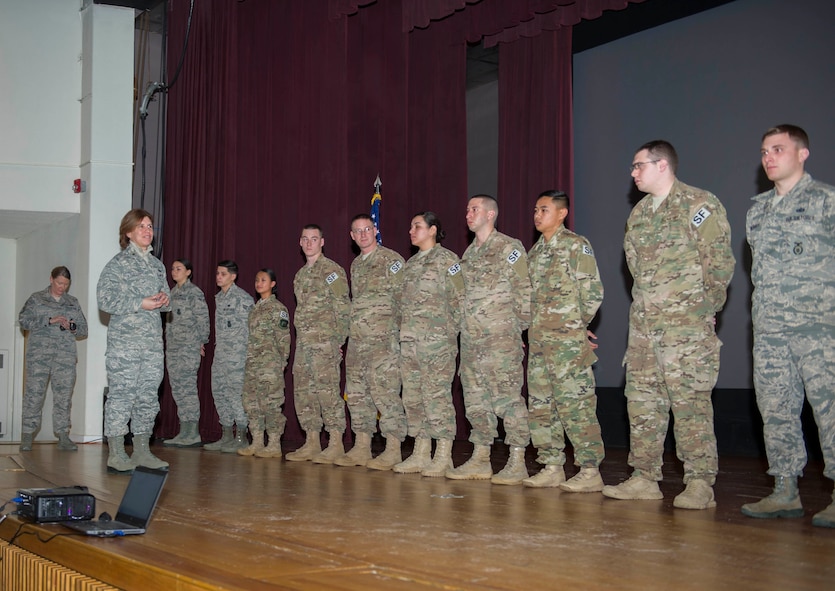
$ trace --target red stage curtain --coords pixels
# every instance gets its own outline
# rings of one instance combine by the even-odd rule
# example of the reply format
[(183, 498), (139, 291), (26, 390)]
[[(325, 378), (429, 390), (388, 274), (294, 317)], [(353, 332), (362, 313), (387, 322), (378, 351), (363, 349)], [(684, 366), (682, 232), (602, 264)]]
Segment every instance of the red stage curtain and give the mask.
[(556, 189), (563, 190), (573, 199), (573, 151), (571, 61), (571, 28), (562, 28), (555, 31), (545, 31), (533, 38), (519, 38), (516, 42), (501, 44), (499, 51), (499, 156), (498, 192), (502, 203), (500, 218), (504, 231), (520, 238), (527, 247), (531, 247), (535, 233), (532, 221), (532, 213), (536, 195), (545, 190)]

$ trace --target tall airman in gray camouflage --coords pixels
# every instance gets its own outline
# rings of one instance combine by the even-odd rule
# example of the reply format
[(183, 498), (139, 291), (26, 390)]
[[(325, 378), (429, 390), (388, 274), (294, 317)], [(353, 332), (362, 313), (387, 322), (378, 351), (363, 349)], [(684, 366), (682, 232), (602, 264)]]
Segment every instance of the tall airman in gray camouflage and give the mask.
[[(774, 184), (774, 188), (755, 197), (747, 216), (747, 238), (752, 251), (752, 280), (754, 287), (752, 299), (754, 380), (758, 405), (763, 419), (765, 444), (769, 465), (768, 473), (774, 477), (773, 493), (758, 502), (742, 505), (743, 514), (757, 518), (799, 517), (805, 513), (798, 493), (797, 478), (802, 475), (807, 459), (801, 421), (804, 393), (814, 413), (825, 464), (824, 476), (835, 480), (835, 366), (832, 361), (835, 348), (835, 187), (815, 180), (805, 171), (805, 162), (810, 155), (807, 132), (797, 126), (785, 124), (767, 130), (762, 139), (761, 162), (767, 176)], [(812, 517), (813, 526), (835, 528), (835, 496), (833, 492), (833, 503)]]
[[(159, 408), (158, 390), (164, 374), (164, 358), (161, 314), (170, 310), (170, 293), (164, 265), (151, 253), (154, 233), (152, 214), (142, 209), (132, 209), (122, 219), (119, 230), (121, 251), (106, 264), (98, 280), (97, 297), (99, 309), (110, 315), (107, 333), (106, 364), (109, 390), (105, 406), (104, 433), (108, 440), (109, 452), (107, 464), (109, 470), (121, 473), (131, 472), (136, 465), (165, 470), (169, 464), (152, 454), (149, 447), (149, 440)], [(128, 457), (123, 446), (129, 424), (133, 434), (133, 455)]]
[(723, 308), (735, 263), (730, 244), (730, 229), (724, 207), (713, 194), (684, 184), (675, 177), (678, 161), (674, 147), (664, 140), (657, 140), (640, 146), (630, 167), (636, 187), (647, 194), (634, 208), (628, 218), (624, 246), (627, 263), (633, 278), (628, 344), (625, 356), (627, 409), (630, 423), (630, 445), (629, 464), (635, 469), (630, 479), (616, 486), (604, 486), (603, 495), (618, 499), (662, 499), (658, 483), (661, 479), (664, 444), (672, 409), (677, 456), (684, 464), (685, 490), (674, 498), (674, 507), (699, 510), (715, 506), (713, 487), (718, 469), (711, 394), (718, 377), (720, 342), (715, 333), (715, 315)]
[(21, 328), (29, 332), (25, 355), (25, 386), (22, 404), (22, 431), (20, 451), (31, 451), (34, 438), (41, 426), (42, 412), (48, 383), (53, 388), (53, 430), (58, 438), (58, 450), (77, 451), (77, 445), (69, 439), (72, 395), (76, 377), (77, 352), (76, 340), (87, 337), (88, 326), (86, 319), (76, 298), (68, 294), (72, 276), (66, 267), (60, 266), (52, 270), (48, 288), (31, 294), (18, 315)]
[(188, 259), (181, 258), (174, 261), (171, 266), (171, 276), (175, 283), (171, 291), (171, 310), (166, 316), (166, 365), (173, 398), (176, 404), (180, 423), (179, 433), (173, 438), (164, 442), (165, 446), (186, 447), (198, 446), (202, 443), (199, 431), (200, 403), (197, 386), (197, 373), (205, 353), (205, 344), (208, 343), (210, 331), (208, 308), (202, 290), (192, 283), (193, 267)]
[[(300, 244), (307, 261), (294, 277), (294, 290), (297, 302), (294, 320), (297, 338), (293, 368), (295, 409), (301, 426), (306, 431), (306, 442), (301, 448), (284, 456), (289, 461), (312, 461), (316, 463), (330, 464), (344, 455), (343, 434), (346, 427), (345, 403), (340, 391), (340, 366), (342, 358), (342, 349), (348, 334), (350, 319), (350, 303), (347, 277), (343, 268), (323, 254), (324, 238), (321, 228), (313, 223), (303, 227)], [(329, 435), (329, 444), (325, 450), (321, 449), (320, 434), (323, 424)]]
[[(337, 466), (367, 466), (372, 469), (388, 470), (402, 460), (401, 445), (407, 434), (406, 416), (400, 394), (401, 386), (399, 356), (400, 293), (402, 284), (404, 260), (398, 253), (377, 243), (376, 228), (369, 214), (358, 214), (351, 220), (351, 236), (361, 251), (352, 263), (350, 276), (352, 292), (351, 317), (346, 357), (346, 395), (352, 427), (356, 435), (354, 446), (349, 452), (334, 461)], [(371, 458), (371, 437), (376, 430), (378, 413), (380, 430), (386, 441), (385, 451), (375, 458)]]
[[(587, 337), (588, 328), (603, 300), (603, 287), (592, 248), (587, 239), (566, 229), (564, 222), (569, 212), (569, 197), (561, 191), (547, 191), (540, 194), (534, 210), (534, 223), (541, 236), (528, 254), (529, 268), (532, 285), (531, 324), (529, 329), (528, 390), (529, 419), (532, 443), (538, 449), (538, 462), (546, 466), (536, 475), (522, 481), (526, 487), (558, 487), (569, 492), (598, 492), (604, 487), (598, 468), (604, 457), (604, 448), (596, 412), (595, 382), (592, 365), (598, 360)], [(573, 445), (575, 462), (580, 468), (579, 472), (566, 482), (564, 470), (566, 433)]]
[[(284, 373), (289, 355), (291, 342), (289, 313), (285, 305), (276, 298), (276, 275), (272, 269), (263, 268), (255, 276), (255, 290), (259, 298), (250, 312), (248, 322), (249, 332), (243, 393), (243, 407), (249, 418), (249, 429), (253, 440), (249, 446), (237, 450), (238, 455), (265, 458), (281, 458), (282, 453), (280, 441), (286, 424), (286, 418), (282, 412), (285, 396)], [(268, 444), (263, 441), (266, 428)]]
[[(443, 226), (435, 213), (427, 211), (413, 216), (409, 233), (411, 243), (419, 249), (405, 264), (401, 300), (400, 344), (401, 350), (401, 376), (403, 388), (403, 401), (406, 412), (409, 434), (415, 439), (413, 452), (407, 459), (391, 468), (397, 473), (419, 473), (427, 477), (443, 477), (446, 471), (453, 467), (451, 455), (456, 429), (456, 417), (452, 397), (451, 387), (455, 372), (461, 305), (464, 287), (460, 262), (456, 255), (438, 243), (444, 238)], [(432, 457), (432, 439), (436, 440), (436, 451)]]
[(223, 260), (218, 263), (216, 274), (216, 284), (220, 289), (215, 296), (215, 348), (211, 379), (214, 402), (222, 429), (221, 439), (203, 446), (205, 450), (232, 453), (247, 446), (246, 434), (248, 419), (242, 403), (242, 399), (248, 337), (248, 318), (254, 303), (252, 296), (235, 283), (238, 273), (238, 266), (233, 260)]
[[(531, 286), (528, 272), (526, 252), (521, 242), (497, 231), (495, 226), (499, 212), (496, 200), (492, 196), (478, 195), (469, 200), (466, 217), (468, 227), (476, 236), (462, 257), (461, 267), (465, 286), (462, 317), (460, 370), (466, 414), (472, 428), (469, 440), (474, 444), (473, 455), (466, 463), (445, 473), (450, 479), (490, 479), (495, 484), (516, 485), (529, 476), (525, 464), (525, 451), (530, 438), (527, 409), (522, 395), (524, 350), (521, 335), (528, 327), (530, 320)], [(505, 467), (494, 476), (490, 461), (490, 447), (497, 435), (498, 417), (503, 419), (506, 443), (510, 446), (510, 457)]]

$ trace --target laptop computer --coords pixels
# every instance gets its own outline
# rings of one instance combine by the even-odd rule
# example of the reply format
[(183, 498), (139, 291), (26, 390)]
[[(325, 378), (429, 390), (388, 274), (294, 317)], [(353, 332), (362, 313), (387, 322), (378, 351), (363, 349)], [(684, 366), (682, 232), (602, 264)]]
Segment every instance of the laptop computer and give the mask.
[(107, 537), (140, 534), (144, 534), (167, 478), (169, 472), (139, 466), (134, 469), (114, 519), (65, 522), (65, 526), (91, 536), (103, 536)]

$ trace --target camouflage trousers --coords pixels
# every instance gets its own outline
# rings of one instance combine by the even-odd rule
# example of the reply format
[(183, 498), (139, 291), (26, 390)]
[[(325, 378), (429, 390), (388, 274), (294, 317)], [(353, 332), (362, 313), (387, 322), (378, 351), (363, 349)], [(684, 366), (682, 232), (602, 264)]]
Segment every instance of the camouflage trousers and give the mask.
[(408, 434), (416, 438), (446, 439), (451, 440), (455, 438), (456, 431), (455, 410), (452, 400), (451, 386), (454, 378), (457, 347), (455, 341), (441, 340), (401, 341), (401, 363), (400, 367), (403, 391), (402, 398), (408, 425)]
[(248, 424), (248, 419), (242, 404), (242, 395), (245, 372), (245, 348), (241, 350), (216, 349), (211, 371), (211, 384), (214, 403), (222, 426), (231, 427), (235, 424), (242, 427)]
[(344, 432), (346, 428), (345, 404), (340, 392), (340, 372), (341, 354), (339, 344), (327, 340), (312, 342), (300, 337), (297, 341), (293, 366), (294, 394), (294, 404), (300, 425), (307, 432), (319, 432), (324, 424), (327, 432)]
[(559, 349), (538, 347), (531, 342), (528, 363), (528, 404), (531, 439), (538, 452), (537, 462), (546, 465), (564, 465), (566, 461), (565, 452), (565, 434), (573, 444), (575, 464), (582, 467), (598, 467), (605, 456), (600, 427), (596, 414), (597, 401), (594, 375), (591, 367), (578, 368), (569, 361), (558, 361)]
[(378, 411), (380, 430), (383, 436), (395, 438), (402, 442), (406, 437), (407, 425), (404, 407), (400, 395), (401, 385), (398, 342), (383, 338), (378, 340), (362, 341), (351, 338), (348, 343), (346, 355), (346, 393), (352, 428), (357, 433), (372, 433), (376, 432)]
[(159, 348), (147, 349), (136, 347), (130, 349), (122, 348), (115, 354), (109, 352), (106, 356), (106, 367), (108, 382), (108, 394), (105, 406), (105, 437), (118, 437), (128, 433), (128, 425), (130, 421), (130, 431), (136, 434), (151, 434), (159, 411), (158, 391), (164, 374), (164, 355), (161, 344)]
[(279, 369), (275, 364), (260, 366), (253, 364), (247, 364), (243, 388), (242, 404), (249, 419), (249, 428), (255, 438), (266, 429), (272, 436), (282, 436), (286, 423), (286, 418), (282, 411), (285, 400), (285, 383), (282, 367), (279, 374)]
[(41, 426), (43, 405), (46, 397), (48, 383), (53, 390), (53, 405), (52, 416), (54, 433), (70, 432), (71, 399), (76, 378), (76, 353), (62, 355), (53, 350), (45, 354), (33, 354), (27, 350), (26, 363), (26, 380), (22, 403), (22, 433), (37, 433)]
[(764, 437), (769, 466), (768, 474), (791, 477), (802, 475), (807, 459), (806, 446), (802, 432), (801, 417), (805, 394), (813, 411), (817, 424), (821, 448), (825, 463), (824, 476), (835, 480), (835, 327), (820, 325), (813, 330), (784, 332), (779, 334), (754, 333), (754, 380), (757, 402), (763, 419)]
[(200, 410), (200, 405), (197, 386), (197, 373), (201, 364), (200, 345), (194, 343), (178, 345), (169, 344), (165, 359), (172, 396), (177, 406), (177, 411), (180, 422), (199, 422)]
[(713, 485), (718, 469), (718, 461), (711, 394), (718, 377), (720, 342), (714, 332), (712, 324), (698, 323), (692, 326), (678, 326), (673, 330), (644, 333), (630, 326), (629, 343), (624, 362), (626, 366), (626, 384), (625, 391), (630, 428), (630, 442), (629, 465), (634, 468), (634, 475), (657, 481), (661, 481), (664, 445), (672, 410), (677, 456), (684, 464), (684, 483), (700, 478)]
[(523, 382), (523, 369), (522, 362), (524, 353), (520, 335), (495, 335), (485, 338), (475, 339), (462, 334), (460, 371), (466, 416), (472, 427), (469, 440), (476, 445), (491, 445), (498, 434), (498, 418), (502, 418), (505, 431), (505, 443), (511, 446), (524, 447), (528, 445), (530, 438), (527, 407), (521, 393)]

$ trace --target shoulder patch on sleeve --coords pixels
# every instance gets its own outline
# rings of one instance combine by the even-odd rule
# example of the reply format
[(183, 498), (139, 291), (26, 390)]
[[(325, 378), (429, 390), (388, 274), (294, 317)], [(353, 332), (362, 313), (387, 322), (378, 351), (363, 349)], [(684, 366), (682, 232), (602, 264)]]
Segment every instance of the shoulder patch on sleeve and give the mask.
[(594, 256), (593, 250), (592, 249), (589, 245), (585, 244), (584, 243), (581, 250), (582, 254), (589, 256)]
[(280, 318), (283, 319), (289, 320), (289, 313), (286, 311), (282, 310), (281, 312), (280, 310)]
[(517, 249), (513, 249), (506, 259), (508, 263), (512, 265), (519, 261), (521, 257), (521, 252)]
[(389, 268), (389, 269), (392, 274), (396, 274), (403, 268), (403, 264), (399, 261), (395, 261)]
[(455, 264), (449, 267), (448, 269), (448, 273), (450, 276), (454, 276), (460, 273), (461, 269), (460, 263), (455, 263)]
[(333, 272), (327, 276), (325, 280), (328, 285), (330, 285), (334, 283), (338, 278), (338, 274), (335, 272)]
[(282, 329), (289, 329), (289, 321), (290, 317), (288, 312), (284, 310), (281, 310), (279, 316), (279, 327)]
[(464, 288), (464, 281), (463, 276), (461, 272), (461, 267), (460, 263), (456, 263), (448, 268), (447, 273), (452, 284), (455, 290), (461, 292)]
[(692, 225), (696, 228), (699, 228), (710, 216), (712, 212), (703, 204), (696, 213), (692, 215), (691, 220)]

